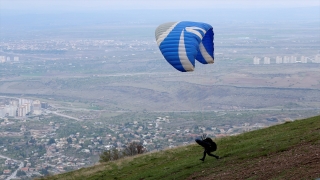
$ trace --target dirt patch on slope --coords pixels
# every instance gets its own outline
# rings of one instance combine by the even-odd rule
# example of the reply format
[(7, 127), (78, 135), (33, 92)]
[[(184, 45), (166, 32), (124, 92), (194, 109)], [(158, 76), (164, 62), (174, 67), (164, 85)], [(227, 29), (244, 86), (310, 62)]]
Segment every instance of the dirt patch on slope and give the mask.
[(265, 180), (274, 178), (279, 179), (288, 179), (292, 180), (309, 179), (313, 179), (320, 178), (320, 144), (319, 142), (315, 144), (313, 143), (306, 143), (300, 144), (289, 149), (289, 150), (269, 155), (268, 156), (241, 162), (233, 163), (232, 162), (228, 165), (228, 169), (222, 169), (218, 168), (205, 170), (200, 173), (194, 174), (187, 179), (199, 179), (203, 180), (212, 179), (254, 179)]

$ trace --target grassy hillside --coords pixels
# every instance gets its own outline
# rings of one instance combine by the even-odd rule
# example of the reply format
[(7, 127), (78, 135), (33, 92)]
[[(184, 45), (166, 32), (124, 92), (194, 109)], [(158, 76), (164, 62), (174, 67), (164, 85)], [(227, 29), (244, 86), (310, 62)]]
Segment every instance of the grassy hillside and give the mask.
[(85, 179), (89, 180), (98, 179), (260, 179), (313, 179), (320, 178), (320, 116), (289, 122), (260, 130), (250, 132), (239, 135), (216, 140), (219, 149), (214, 153), (222, 157), (219, 161), (209, 155), (204, 162), (199, 160), (202, 156), (203, 149), (195, 144), (143, 155), (132, 157), (87, 168), (84, 168), (79, 170), (45, 178), (46, 179)]

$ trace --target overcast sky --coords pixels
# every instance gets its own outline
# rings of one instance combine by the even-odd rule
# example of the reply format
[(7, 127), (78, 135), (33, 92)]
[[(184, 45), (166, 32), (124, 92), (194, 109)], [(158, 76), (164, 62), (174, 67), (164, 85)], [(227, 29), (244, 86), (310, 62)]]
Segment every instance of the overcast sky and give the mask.
[(0, 0), (0, 9), (12, 10), (29, 11), (96, 11), (117, 9), (175, 9), (198, 8), (208, 8), (212, 9), (219, 8), (279, 8), (304, 7), (312, 7), (316, 6), (320, 8), (320, 0)]

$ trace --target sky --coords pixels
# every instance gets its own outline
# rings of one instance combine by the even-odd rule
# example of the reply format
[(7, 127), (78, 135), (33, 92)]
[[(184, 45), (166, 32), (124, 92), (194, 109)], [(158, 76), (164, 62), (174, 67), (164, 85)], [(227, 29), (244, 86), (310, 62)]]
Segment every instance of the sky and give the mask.
[(320, 7), (320, 0), (0, 0), (0, 9), (4, 10), (27, 11), (41, 12), (60, 11), (102, 11), (106, 10), (147, 9), (179, 9), (202, 8), (212, 9), (219, 8), (265, 8), (287, 8), (310, 7)]
[(123, 23), (132, 22), (157, 23), (169, 21), (178, 21), (182, 20), (220, 22), (238, 22), (242, 21), (251, 22), (291, 22), (311, 20), (320, 22), (320, 0), (0, 0), (0, 27), (14, 27), (20, 24), (24, 27), (27, 25), (34, 28), (36, 24), (50, 25), (51, 28), (54, 25), (59, 26), (71, 24), (82, 24), (84, 25), (104, 23), (123, 22)]

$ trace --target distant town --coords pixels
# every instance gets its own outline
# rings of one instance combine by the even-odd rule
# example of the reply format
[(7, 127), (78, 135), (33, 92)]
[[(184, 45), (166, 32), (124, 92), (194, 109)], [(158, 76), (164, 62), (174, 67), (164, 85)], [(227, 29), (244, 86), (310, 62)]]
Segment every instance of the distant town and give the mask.
[[(273, 124), (279, 123), (292, 120), (285, 118), (283, 119), (271, 118), (264, 120), (269, 123), (257, 122), (252, 124), (248, 122), (241, 124), (227, 124), (215, 126), (201, 126), (187, 125), (172, 123), (171, 117), (167, 116), (163, 117), (159, 117), (145, 121), (134, 120), (130, 122), (118, 123), (112, 123), (92, 121), (74, 126), (74, 120), (63, 116), (63, 114), (58, 113), (46, 102), (42, 102), (36, 100), (21, 98), (16, 99), (8, 98), (1, 98), (0, 137), (10, 140), (11, 138), (11, 143), (6, 143), (3, 138), (0, 148), (0, 153), (1, 173), (0, 179), (4, 179), (10, 176), (14, 173), (20, 176), (31, 177), (42, 176), (48, 174), (55, 174), (77, 169), (95, 164), (100, 154), (104, 151), (114, 148), (121, 150), (126, 147), (127, 143), (135, 141), (141, 143), (149, 151), (154, 151), (193, 143), (195, 138), (203, 134), (216, 138), (235, 135), (252, 130), (264, 128)], [(64, 121), (61, 122), (49, 120), (60, 114)], [(72, 126), (76, 131), (65, 132)], [(225, 113), (219, 113), (220, 116)], [(102, 131), (101, 127), (105, 127)]]
[(273, 60), (275, 61), (271, 61), (271, 58), (269, 57), (260, 58), (256, 57), (253, 58), (253, 64), (257, 64), (255, 65), (262, 64), (270, 64), (274, 63), (276, 64), (299, 63), (320, 63), (320, 55), (318, 54), (317, 56), (316, 54), (314, 58), (310, 58), (305, 56), (301, 56), (299, 60), (298, 61), (298, 57), (294, 56), (286, 56), (280, 57), (282, 56), (275, 56), (277, 57)]
[(48, 107), (48, 103), (44, 102), (40, 102), (39, 100), (35, 100), (19, 98), (13, 100), (11, 99), (6, 102), (2, 102), (2, 104), (0, 100), (0, 118), (7, 117), (24, 117), (27, 115), (31, 114), (35, 115), (39, 115), (42, 113), (42, 109), (47, 109)]

